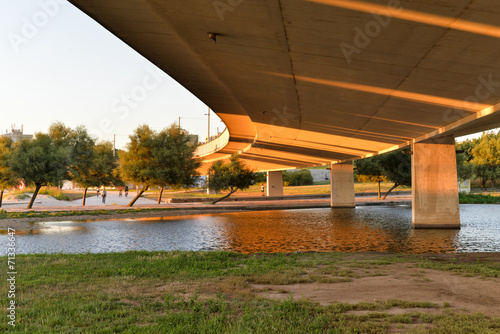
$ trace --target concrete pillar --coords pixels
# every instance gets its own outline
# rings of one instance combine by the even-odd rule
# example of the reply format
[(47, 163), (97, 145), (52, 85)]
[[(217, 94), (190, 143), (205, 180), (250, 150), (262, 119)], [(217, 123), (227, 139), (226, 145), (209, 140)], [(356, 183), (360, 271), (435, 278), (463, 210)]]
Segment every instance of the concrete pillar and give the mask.
[(352, 162), (348, 163), (338, 164), (332, 164), (330, 173), (331, 187), (331, 207), (340, 208), (355, 208), (355, 195), (354, 186), (353, 167)]
[(283, 188), (282, 171), (268, 171), (267, 174), (267, 196), (283, 196)]
[(454, 138), (451, 136), (443, 138), (412, 144), (412, 225), (414, 229), (425, 228), (432, 228), (436, 229), (449, 228), (460, 228), (460, 219), (458, 193), (457, 173), (455, 147)]

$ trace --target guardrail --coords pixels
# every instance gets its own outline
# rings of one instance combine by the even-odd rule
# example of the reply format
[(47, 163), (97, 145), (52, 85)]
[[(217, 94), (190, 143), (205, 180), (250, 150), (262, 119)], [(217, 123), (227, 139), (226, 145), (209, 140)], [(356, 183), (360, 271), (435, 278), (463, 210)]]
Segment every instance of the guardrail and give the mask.
[(203, 157), (210, 154), (214, 153), (221, 149), (227, 145), (229, 141), (229, 132), (227, 128), (218, 136), (218, 137), (213, 140), (206, 143), (198, 146), (195, 151), (194, 154), (195, 157)]

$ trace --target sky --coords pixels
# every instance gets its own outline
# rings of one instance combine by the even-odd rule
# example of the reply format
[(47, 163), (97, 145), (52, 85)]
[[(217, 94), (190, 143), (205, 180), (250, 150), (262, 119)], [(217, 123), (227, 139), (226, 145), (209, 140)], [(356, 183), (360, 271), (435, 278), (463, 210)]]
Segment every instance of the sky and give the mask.
[[(116, 134), (116, 148), (123, 148), (133, 130), (143, 123), (158, 131), (180, 120), (181, 127), (198, 136), (202, 142), (207, 136), (208, 107), (189, 92), (143, 57), (66, 1), (60, 0), (0, 0), (0, 133), (10, 132), (12, 124), (19, 128), (23, 125), (24, 134), (45, 133), (53, 122), (59, 121), (70, 127), (85, 125), (90, 133), (101, 139), (112, 140)], [(226, 125), (211, 111), (211, 135), (223, 130)]]
[[(207, 106), (143, 57), (65, 0), (0, 0), (0, 133), (11, 130), (13, 123), (17, 129), (23, 126), (25, 135), (39, 132), (46, 132), (52, 123), (59, 121), (70, 127), (85, 125), (90, 133), (101, 139), (112, 141), (115, 135), (117, 148), (124, 148), (129, 136), (138, 125), (147, 124), (155, 130), (160, 130), (180, 120), (181, 127), (194, 134), (198, 134), (201, 142), (207, 137)], [(213, 136), (218, 130), (222, 132), (225, 126), (212, 111), (210, 132)]]

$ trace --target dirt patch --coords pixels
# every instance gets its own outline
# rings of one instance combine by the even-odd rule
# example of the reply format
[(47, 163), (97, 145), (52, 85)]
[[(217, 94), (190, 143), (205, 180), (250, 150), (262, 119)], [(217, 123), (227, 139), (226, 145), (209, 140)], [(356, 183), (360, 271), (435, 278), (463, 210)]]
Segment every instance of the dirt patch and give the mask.
[[(500, 278), (494, 278), (466, 277), (446, 271), (416, 268), (413, 263), (398, 263), (382, 266), (376, 269), (365, 270), (365, 275), (349, 282), (327, 283), (314, 283), (283, 285), (255, 284), (250, 286), (257, 291), (259, 296), (279, 300), (287, 299), (291, 295), (297, 299), (305, 298), (323, 305), (328, 305), (336, 303), (347, 303), (354, 304), (362, 302), (372, 302), (394, 300), (429, 302), (437, 305), (442, 309), (448, 309), (453, 311), (470, 313), (479, 312), (492, 316), (500, 316)], [(371, 276), (371, 270), (383, 271), (384, 276)], [(415, 310), (407, 309), (406, 314)], [(419, 310), (428, 313), (425, 308)], [(391, 312), (399, 312), (402, 310), (395, 310)]]

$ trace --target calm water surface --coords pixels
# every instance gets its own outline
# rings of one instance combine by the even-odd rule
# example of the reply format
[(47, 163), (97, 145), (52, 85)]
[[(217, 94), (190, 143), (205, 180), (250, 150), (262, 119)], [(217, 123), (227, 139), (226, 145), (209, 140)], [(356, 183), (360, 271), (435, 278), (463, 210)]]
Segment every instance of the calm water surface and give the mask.
[[(32, 230), (16, 230), (17, 253), (78, 253), (121, 252), (131, 250), (227, 250), (246, 253), (263, 252), (324, 251), (382, 251), (412, 253), (437, 252), (441, 253), (462, 252), (500, 252), (500, 205), (460, 205), (462, 230), (411, 230), (411, 208), (407, 206), (387, 207), (359, 207), (355, 209), (308, 209), (277, 211), (264, 211), (208, 215), (127, 220), (81, 222), (77, 221), (34, 223)], [(3, 256), (7, 251), (7, 235), (0, 235), (0, 245)]]

